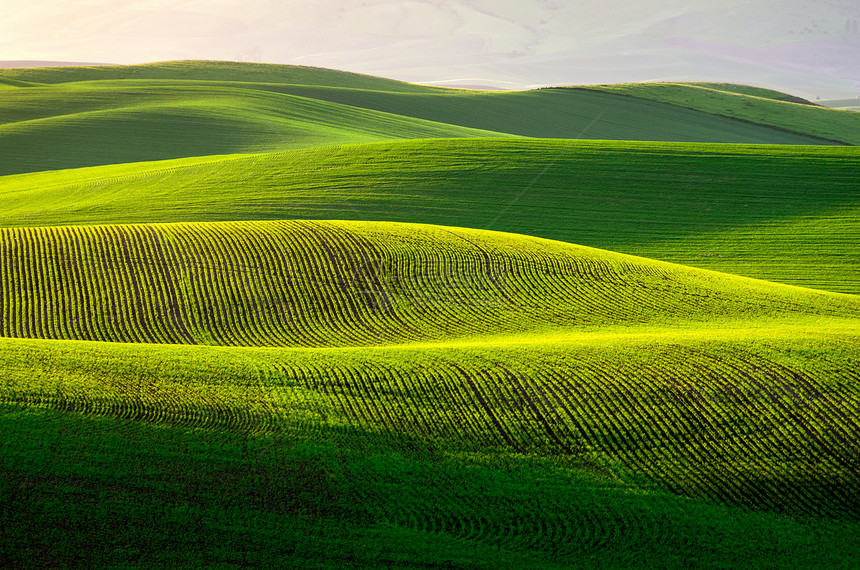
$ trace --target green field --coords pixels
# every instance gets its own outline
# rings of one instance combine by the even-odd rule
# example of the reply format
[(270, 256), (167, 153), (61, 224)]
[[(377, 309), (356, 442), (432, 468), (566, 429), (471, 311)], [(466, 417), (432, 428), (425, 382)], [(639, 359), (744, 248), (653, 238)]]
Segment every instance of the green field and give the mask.
[[(857, 553), (856, 434), (856, 320), (850, 324), (748, 331), (589, 335), (461, 345), (369, 349), (255, 349), (11, 340), (3, 344), (4, 366), (11, 378), (3, 387), (7, 513), (19, 562), (32, 555), (68, 561), (68, 555), (123, 565), (226, 564), (288, 560), (287, 565), (377, 567), (435, 561), (437, 565), (505, 567), (706, 566), (853, 566)], [(93, 537), (116, 545), (102, 554)]]
[[(12, 520), (36, 520), (58, 529), (82, 516), (59, 505), (89, 503), (101, 525), (116, 516), (146, 533), (120, 539), (142, 565), (237, 563), (259, 553), (245, 526), (270, 528), (295, 564), (341, 565), (323, 549), (363, 546), (348, 559), (358, 567), (418, 556), (442, 563), (564, 567), (588, 552), (595, 566), (667, 555), (715, 530), (738, 542), (743, 528), (800, 550), (817, 516), (832, 521), (843, 550), (827, 553), (835, 563), (850, 561), (855, 538), (857, 450), (849, 440), (856, 427), (859, 298), (791, 287), (516, 235), (432, 226), (353, 222), (236, 222), (4, 230), (3, 245), (2, 385)], [(145, 547), (174, 528), (195, 529), (202, 524), (208, 549), (183, 554), (181, 539), (157, 558)], [(39, 532), (47, 552), (90, 556), (86, 543)], [(20, 556), (36, 555), (26, 534), (10, 536)], [(66, 458), (42, 473), (46, 445)], [(672, 532), (670, 540), (655, 550), (651, 532)], [(609, 538), (629, 525), (640, 530), (619, 542)], [(130, 456), (124, 445), (145, 445), (147, 454)], [(306, 523), (322, 536), (306, 546)], [(727, 555), (719, 550), (700, 562), (709, 566)], [(720, 522), (687, 520), (719, 512)], [(265, 556), (287, 555), (266, 543)], [(215, 545), (224, 539), (237, 546), (221, 551)], [(488, 493), (493, 500), (485, 505), (473, 493)], [(161, 509), (168, 519), (145, 522)]]
[(860, 98), (853, 99), (841, 99), (817, 101), (817, 103), (825, 107), (845, 110), (860, 111)]
[(154, 82), (136, 86), (88, 84), (57, 87), (37, 87), (15, 90), (1, 104), (5, 121), (0, 127), (0, 148), (6, 158), (1, 174), (216, 154), (259, 152), (339, 144), (409, 138), (426, 138), (460, 136), (490, 136), (495, 133), (373, 111), (311, 99), (264, 91), (227, 86), (187, 85), (164, 86)]
[(272, 154), (207, 158), (0, 177), (0, 227), (116, 223), (294, 219), (347, 219), (428, 223), (521, 233), (764, 279), (846, 293), (860, 293), (860, 277), (857, 166), (860, 155), (856, 147), (765, 146), (516, 139), (426, 140), (330, 147)]
[(639, 99), (665, 103), (698, 110), (759, 125), (767, 125), (787, 131), (806, 134), (853, 145), (860, 144), (860, 115), (798, 102), (792, 102), (790, 96), (772, 91), (733, 85), (698, 83), (642, 83), (599, 86), (589, 86), (587, 89), (619, 94)]
[[(845, 123), (841, 111), (804, 109), (793, 121), (807, 121), (809, 129), (799, 129), (795, 123), (739, 120), (714, 113), (707, 98), (701, 97), (701, 108), (681, 108), (666, 103), (587, 90), (548, 89), (523, 92), (487, 92), (415, 86), (385, 79), (303, 67), (188, 62), (137, 66), (36, 69), (0, 69), (0, 78), (7, 86), (27, 84), (0, 92), (0, 152), (6, 158), (0, 166), (0, 175), (97, 165), (242, 152), (259, 152), (407, 138), (504, 135), (538, 137), (773, 144), (856, 144), (850, 120), (837, 137), (827, 128)], [(753, 97), (740, 97), (758, 104), (790, 106)]]
[(860, 563), (860, 291), (857, 130), (850, 113), (803, 105), (784, 93), (730, 84), (629, 85), (496, 93), (445, 89), (315, 68), (219, 62), (177, 62), (151, 65), (0, 70), (0, 544), (0, 567), (247, 568), (856, 568)]
[(752, 322), (762, 318), (792, 321), (800, 315), (860, 317), (860, 302), (856, 296), (818, 292), (523, 236), (454, 228), (383, 222), (306, 222), (292, 221), (72, 227), (1, 230), (0, 247), (4, 277), (0, 337), (92, 340), (131, 343), (201, 344), (247, 346), (354, 346), (435, 341), (560, 329), (592, 329), (609, 326), (688, 326), (692, 323)]

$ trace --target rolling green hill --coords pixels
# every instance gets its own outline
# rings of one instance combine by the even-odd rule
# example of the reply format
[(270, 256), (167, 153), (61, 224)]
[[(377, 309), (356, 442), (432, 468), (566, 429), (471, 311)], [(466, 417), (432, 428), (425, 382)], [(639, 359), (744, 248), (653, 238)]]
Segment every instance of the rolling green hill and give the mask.
[[(20, 403), (0, 406), (3, 441), (2, 467), (4, 563), (11, 567), (86, 562), (124, 567), (265, 566), (324, 568), (380, 568), (426, 566), (485, 568), (657, 567), (850, 568), (856, 561), (858, 523), (844, 513), (857, 512), (841, 434), (856, 427), (837, 418), (814, 425), (809, 438), (803, 418), (832, 417), (827, 403), (856, 392), (856, 381), (831, 384), (804, 374), (805, 388), (828, 394), (824, 402), (786, 382), (787, 395), (764, 391), (755, 377), (743, 378), (761, 364), (777, 368), (821, 351), (820, 339), (778, 339), (766, 334), (766, 343), (781, 350), (759, 353), (744, 341), (721, 345), (715, 354), (730, 354), (725, 363), (740, 379), (737, 383), (685, 386), (657, 373), (649, 377), (643, 355), (659, 354), (663, 365), (674, 351), (703, 369), (668, 368), (679, 373), (728, 375), (703, 356), (715, 348), (682, 342), (667, 350), (617, 339), (622, 352), (573, 344), (542, 351), (542, 357), (581, 361), (568, 409), (538, 396), (565, 394), (557, 364), (543, 383), (535, 373), (551, 364), (541, 359), (520, 377), (525, 390), (504, 403), (512, 384), (493, 385), (508, 373), (493, 353), (477, 353), (302, 354), (263, 349), (237, 349), (7, 340), (0, 353), (23, 388), (13, 394)], [(587, 446), (553, 456), (505, 452), (504, 433), (516, 444), (540, 447), (541, 423), (530, 425), (519, 406), (530, 401), (548, 422), (553, 434)], [(487, 408), (476, 402), (476, 391), (458, 388), (456, 364), (474, 358), (475, 390), (486, 390)], [(384, 376), (378, 366), (390, 366), (393, 359), (414, 381)], [(389, 416), (375, 404), (382, 396), (400, 404)], [(603, 358), (614, 376), (588, 375)], [(651, 461), (646, 477), (626, 465)], [(299, 363), (312, 366), (305, 375), (283, 369)], [(499, 413), (504, 431), (494, 431), (492, 410)], [(446, 418), (422, 432), (422, 419)], [(712, 424), (725, 439), (706, 439)], [(716, 492), (728, 498), (728, 503), (703, 498)], [(397, 356), (418, 357), (412, 368)], [(839, 358), (828, 340), (829, 361)], [(660, 490), (663, 479), (675, 492)]]
[[(687, 86), (694, 86), (724, 92), (752, 96), (752, 97), (769, 99), (779, 101), (795, 102), (809, 104), (814, 104), (806, 99), (799, 98), (783, 92), (749, 85), (726, 83), (702, 82), (685, 82), (678, 85)], [(645, 86), (650, 86), (652, 83), (646, 83)]]
[(137, 66), (69, 67), (0, 70), (0, 80), (6, 85), (32, 85), (28, 87), (2, 89), (0, 96), (0, 174), (240, 152), (259, 152), (395, 139), (464, 136), (506, 136), (772, 144), (833, 144), (831, 140), (853, 142), (853, 123), (834, 111), (818, 109), (818, 114), (750, 96), (732, 95), (745, 105), (776, 104), (775, 111), (760, 121), (742, 115), (742, 121), (716, 114), (709, 99), (712, 90), (695, 87), (704, 93), (685, 109), (663, 102), (580, 89), (553, 89), (519, 92), (487, 92), (425, 87), (379, 78), (315, 68), (210, 62), (178, 62)]
[(594, 86), (590, 86), (586, 89), (620, 94), (636, 98), (665, 103), (750, 122), (759, 125), (768, 125), (791, 132), (801, 133), (854, 145), (860, 145), (860, 116), (846, 113), (837, 109), (830, 109), (813, 105), (776, 99), (787, 99), (791, 97), (768, 90), (720, 84), (672, 83), (641, 83)]
[(859, 317), (860, 301), (856, 296), (841, 296), (714, 273), (540, 239), (486, 231), (378, 222), (236, 222), (5, 230), (0, 235), (4, 299), (0, 315), (0, 337), (97, 340), (119, 342), (261, 346), (353, 346), (428, 341), (575, 327), (579, 329), (618, 325), (674, 325), (792, 318), (802, 315)]
[(230, 87), (149, 85), (138, 87), (77, 85), (13, 90), (0, 104), (4, 123), (0, 127), (0, 150), (4, 157), (0, 170), (2, 174), (204, 155), (257, 152), (350, 143), (409, 138), (427, 138), (461, 136), (491, 136), (495, 133), (389, 114), (283, 94)]
[[(4, 230), (0, 257), (4, 278), (0, 349), (4, 492), (13, 566), (32, 560), (94, 559), (92, 536), (112, 541), (104, 562), (146, 566), (280, 563), (367, 567), (423, 563), (494, 567), (568, 567), (587, 554), (594, 565), (647, 563), (656, 566), (714, 565), (728, 561), (754, 566), (783, 562), (850, 564), (856, 546), (858, 457), (854, 440), (860, 378), (856, 371), (860, 298), (755, 281), (524, 236), (445, 227), (353, 222), (237, 222)], [(752, 549), (742, 534), (750, 531), (781, 553), (773, 560)], [(692, 558), (679, 553), (685, 544), (703, 549)], [(117, 535), (108, 522), (135, 530)], [(809, 532), (827, 533), (810, 545)]]
[(136, 80), (224, 81), (233, 82), (253, 82), (331, 86), (392, 91), (417, 92), (436, 92), (444, 89), (337, 70), (305, 66), (247, 63), (238, 62), (187, 60), (123, 66), (95, 66), (87, 67), (73, 66), (0, 69), (0, 76), (3, 80), (18, 81), (31, 84), (57, 84), (83, 81)]
[(513, 92), (474, 92), (459, 90), (440, 93), (381, 93), (325, 87), (283, 86), (276, 89), (299, 95), (430, 120), (533, 137), (576, 138), (595, 139), (770, 144), (834, 144), (830, 141), (801, 132), (791, 133), (766, 126), (719, 117), (696, 109), (683, 109), (659, 102), (640, 100), (584, 90), (543, 89)]
[(662, 84), (492, 92), (445, 89), (308, 67), (189, 61), (144, 65), (0, 70), (0, 568), (91, 567), (156, 568), (857, 568), (860, 564), (860, 284), (857, 126), (849, 113), (818, 108), (783, 93), (733, 84)]
[(276, 154), (185, 160), (0, 177), (0, 225), (9, 227), (112, 223), (285, 219), (339, 219), (419, 222), (521, 233), (770, 280), (849, 293), (860, 293), (860, 260), (855, 246), (860, 237), (856, 167), (860, 155), (856, 148), (713, 145), (512, 139), (460, 139), (387, 143), (323, 148)]
[[(187, 86), (191, 83), (218, 84), (291, 93), (317, 99), (476, 128), (538, 137), (571, 137), (601, 139), (792, 144), (821, 144), (825, 138), (857, 145), (856, 126), (849, 119), (805, 105), (805, 109), (780, 103), (802, 100), (785, 93), (750, 86), (710, 83), (637, 84), (589, 87), (560, 95), (556, 89), (521, 92), (485, 92), (417, 85), (382, 78), (313, 67), (230, 62), (180, 61), (128, 66), (110, 66), (0, 69), (0, 81), (9, 84), (28, 85), (47, 84), (62, 89), (77, 82), (116, 83), (129, 87), (174, 82)], [(640, 99), (670, 103), (670, 107), (606, 96), (609, 92), (630, 95)], [(679, 104), (697, 112), (678, 111)]]

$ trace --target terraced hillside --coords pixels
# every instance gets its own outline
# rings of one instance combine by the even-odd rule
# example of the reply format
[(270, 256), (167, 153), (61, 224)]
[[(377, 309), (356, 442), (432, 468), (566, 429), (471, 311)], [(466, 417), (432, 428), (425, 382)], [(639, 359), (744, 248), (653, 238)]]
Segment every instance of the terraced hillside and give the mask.
[(288, 219), (340, 219), (420, 222), (522, 233), (764, 279), (847, 293), (860, 293), (860, 260), (856, 246), (860, 238), (860, 196), (857, 189), (858, 148), (789, 147), (514, 139), (460, 139), (411, 141), (332, 147), (275, 154), (199, 159), (0, 177), (0, 225), (7, 227), (107, 223)]

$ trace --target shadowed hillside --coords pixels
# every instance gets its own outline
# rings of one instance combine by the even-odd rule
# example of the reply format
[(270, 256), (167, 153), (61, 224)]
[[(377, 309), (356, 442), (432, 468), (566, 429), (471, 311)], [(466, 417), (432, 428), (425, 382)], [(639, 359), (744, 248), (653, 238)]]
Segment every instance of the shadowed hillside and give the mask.
[(707, 112), (720, 116), (733, 118), (759, 125), (769, 125), (789, 132), (800, 133), (853, 145), (860, 145), (860, 115), (852, 115), (836, 110), (809, 104), (806, 100), (793, 101), (790, 95), (745, 86), (701, 83), (638, 83), (587, 87), (599, 91), (626, 95), (634, 98), (660, 102)]

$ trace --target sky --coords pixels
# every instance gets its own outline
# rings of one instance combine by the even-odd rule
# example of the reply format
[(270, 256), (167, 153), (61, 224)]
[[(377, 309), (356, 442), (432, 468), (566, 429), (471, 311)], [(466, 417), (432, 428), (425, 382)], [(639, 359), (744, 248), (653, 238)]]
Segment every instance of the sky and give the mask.
[(0, 61), (64, 61), (126, 64), (185, 59), (236, 60), (327, 67), (423, 83), (507, 88), (662, 80), (730, 81), (775, 88), (810, 99), (860, 96), (860, 0), (27, 0), (0, 0)]

